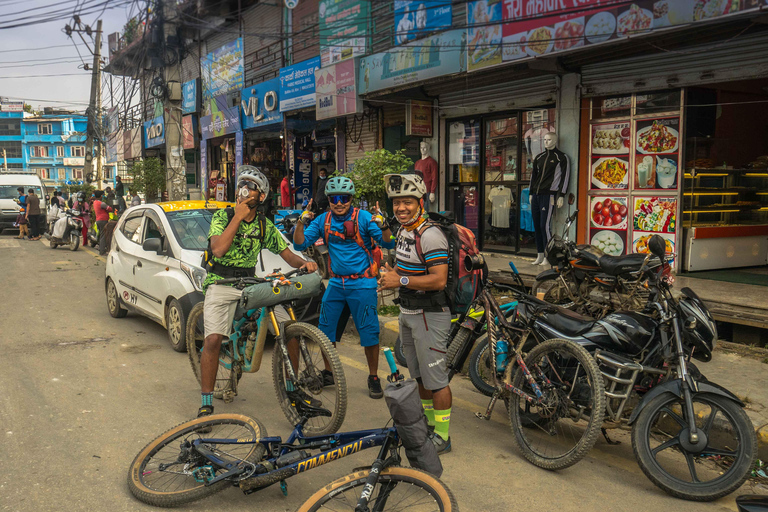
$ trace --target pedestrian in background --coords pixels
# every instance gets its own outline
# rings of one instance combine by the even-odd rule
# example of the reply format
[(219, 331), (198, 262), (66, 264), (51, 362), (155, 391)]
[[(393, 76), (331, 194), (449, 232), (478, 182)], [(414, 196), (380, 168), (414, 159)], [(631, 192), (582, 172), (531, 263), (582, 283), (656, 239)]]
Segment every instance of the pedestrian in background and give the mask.
[(22, 239), (29, 236), (28, 223), (26, 216), (26, 206), (27, 208), (26, 199), (27, 197), (24, 193), (23, 187), (18, 187), (17, 189), (19, 196), (17, 201), (20, 207), (19, 214), (17, 218), (17, 223), (20, 231), (18, 239)]
[(95, 199), (93, 203), (93, 210), (95, 214), (96, 224), (99, 235), (99, 251), (100, 255), (105, 255), (107, 251), (105, 238), (106, 226), (109, 220), (109, 213), (114, 210), (106, 203), (102, 201), (104, 191), (98, 190), (94, 192)]
[(126, 202), (124, 198), (125, 194), (124, 185), (120, 176), (116, 176), (115, 194), (117, 198), (117, 207), (119, 214), (126, 210)]
[(91, 225), (90, 210), (90, 206), (86, 199), (86, 193), (81, 191), (77, 195), (73, 205), (74, 210), (80, 211), (80, 217), (82, 221), (82, 246), (84, 247), (88, 246), (88, 231)]
[(291, 186), (290, 179), (290, 171), (286, 171), (280, 186), (281, 202), (281, 206), (286, 209), (292, 209), (294, 202), (294, 195), (298, 188)]
[(35, 193), (34, 189), (30, 188), (26, 200), (27, 205), (26, 212), (26, 219), (29, 223), (30, 235), (30, 240), (36, 241), (40, 239), (39, 228), (41, 211), (40, 206), (40, 198)]
[(141, 204), (141, 199), (138, 195), (138, 194), (134, 189), (133, 191), (130, 191), (132, 198), (130, 207), (142, 205)]

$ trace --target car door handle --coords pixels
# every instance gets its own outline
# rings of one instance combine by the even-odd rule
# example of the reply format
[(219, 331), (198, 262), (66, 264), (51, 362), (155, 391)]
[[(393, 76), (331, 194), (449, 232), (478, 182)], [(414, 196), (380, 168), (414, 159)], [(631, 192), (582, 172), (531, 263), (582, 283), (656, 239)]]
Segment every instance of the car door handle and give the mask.
[(140, 261), (138, 261), (137, 264), (138, 267), (142, 267), (142, 262)]

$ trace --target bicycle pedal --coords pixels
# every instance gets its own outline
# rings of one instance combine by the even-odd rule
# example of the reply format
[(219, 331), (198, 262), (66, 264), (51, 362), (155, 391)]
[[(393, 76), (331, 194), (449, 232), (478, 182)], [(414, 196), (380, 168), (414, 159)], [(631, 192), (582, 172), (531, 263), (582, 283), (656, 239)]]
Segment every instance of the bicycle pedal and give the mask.
[(478, 419), (486, 420), (490, 420), (490, 415), (487, 415), (480, 412), (476, 412), (475, 415)]

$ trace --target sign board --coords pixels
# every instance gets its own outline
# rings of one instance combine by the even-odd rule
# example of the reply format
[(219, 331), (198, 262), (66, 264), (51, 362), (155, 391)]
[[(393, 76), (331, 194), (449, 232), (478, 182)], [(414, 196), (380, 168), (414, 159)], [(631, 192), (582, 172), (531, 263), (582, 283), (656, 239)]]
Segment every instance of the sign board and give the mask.
[(64, 158), (62, 163), (66, 166), (77, 166), (81, 167), (85, 165), (85, 158), (81, 157), (77, 157), (79, 158)]
[(288, 67), (280, 69), (280, 111), (283, 112), (303, 108), (315, 106), (315, 80), (314, 75), (316, 70), (320, 68), (321, 58), (318, 56)]
[(244, 85), (244, 72), (243, 43), (242, 38), (238, 38), (201, 58), (201, 75), (203, 94), (203, 101), (207, 103), (210, 98), (242, 89)]
[(225, 94), (211, 99), (209, 102), (211, 115), (200, 118), (202, 139), (206, 140), (228, 134), (234, 133), (241, 130), (239, 107), (229, 107)]
[(182, 145), (184, 149), (195, 149), (195, 142), (197, 138), (197, 121), (195, 115), (182, 116)]
[(182, 83), (182, 114), (188, 114), (198, 112), (200, 108), (200, 104), (198, 84), (198, 78)]
[(200, 154), (200, 164), (201, 168), (200, 173), (200, 180), (201, 186), (203, 193), (203, 198), (207, 200), (209, 197), (208, 170), (207, 167), (207, 142), (203, 142), (201, 145)]
[(117, 163), (117, 137), (107, 135), (106, 152), (106, 163)]
[(369, 21), (371, 17), (370, 0), (319, 0), (319, 32), (322, 67), (366, 54)]
[(240, 109), (242, 113), (242, 123), (243, 129), (248, 129), (256, 127), (269, 125), (283, 122), (283, 115), (280, 111), (279, 106), (279, 96), (280, 82), (279, 77), (271, 80), (243, 89), (241, 93), (241, 98)]
[(432, 137), (433, 131), (433, 106), (431, 102), (427, 101), (407, 100), (406, 105), (406, 136)]
[(124, 160), (141, 158), (142, 138), (142, 129), (138, 127), (124, 131)]
[(359, 59), (359, 72), (358, 92), (362, 94), (413, 83), (437, 77), (466, 71), (466, 30), (460, 29), (440, 33), (404, 46)]
[(451, 0), (395, 0), (394, 4), (395, 44), (400, 45), (410, 42), (431, 32), (450, 28), (452, 23), (452, 13)]
[(309, 157), (307, 158), (296, 157), (296, 170), (294, 176), (294, 182), (297, 189), (295, 196), (295, 203), (297, 206), (302, 205), (304, 200), (308, 200), (312, 199), (312, 172), (311, 155), (304, 155)]
[(5, 112), (24, 112), (24, 101), (3, 101), (0, 105), (0, 111)]
[(115, 133), (119, 128), (119, 114), (117, 106), (112, 106), (107, 112), (107, 133), (110, 134)]
[(157, 147), (164, 144), (165, 141), (164, 136), (164, 116), (160, 116), (148, 121), (144, 122), (144, 128), (145, 148)]
[(243, 163), (243, 132), (241, 131), (236, 132), (235, 157), (235, 169), (237, 170)]
[(356, 63), (353, 59), (319, 69), (315, 71), (316, 95), (316, 120), (327, 119), (362, 112), (363, 106), (356, 89)]

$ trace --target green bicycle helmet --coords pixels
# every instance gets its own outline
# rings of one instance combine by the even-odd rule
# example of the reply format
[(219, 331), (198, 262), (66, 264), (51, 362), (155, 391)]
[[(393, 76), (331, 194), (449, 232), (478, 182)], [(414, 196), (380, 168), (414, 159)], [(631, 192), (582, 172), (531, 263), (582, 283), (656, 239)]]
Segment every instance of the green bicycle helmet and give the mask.
[(355, 186), (351, 179), (341, 176), (343, 177), (334, 177), (329, 180), (325, 187), (325, 194), (329, 196), (332, 195), (348, 195), (355, 196)]

